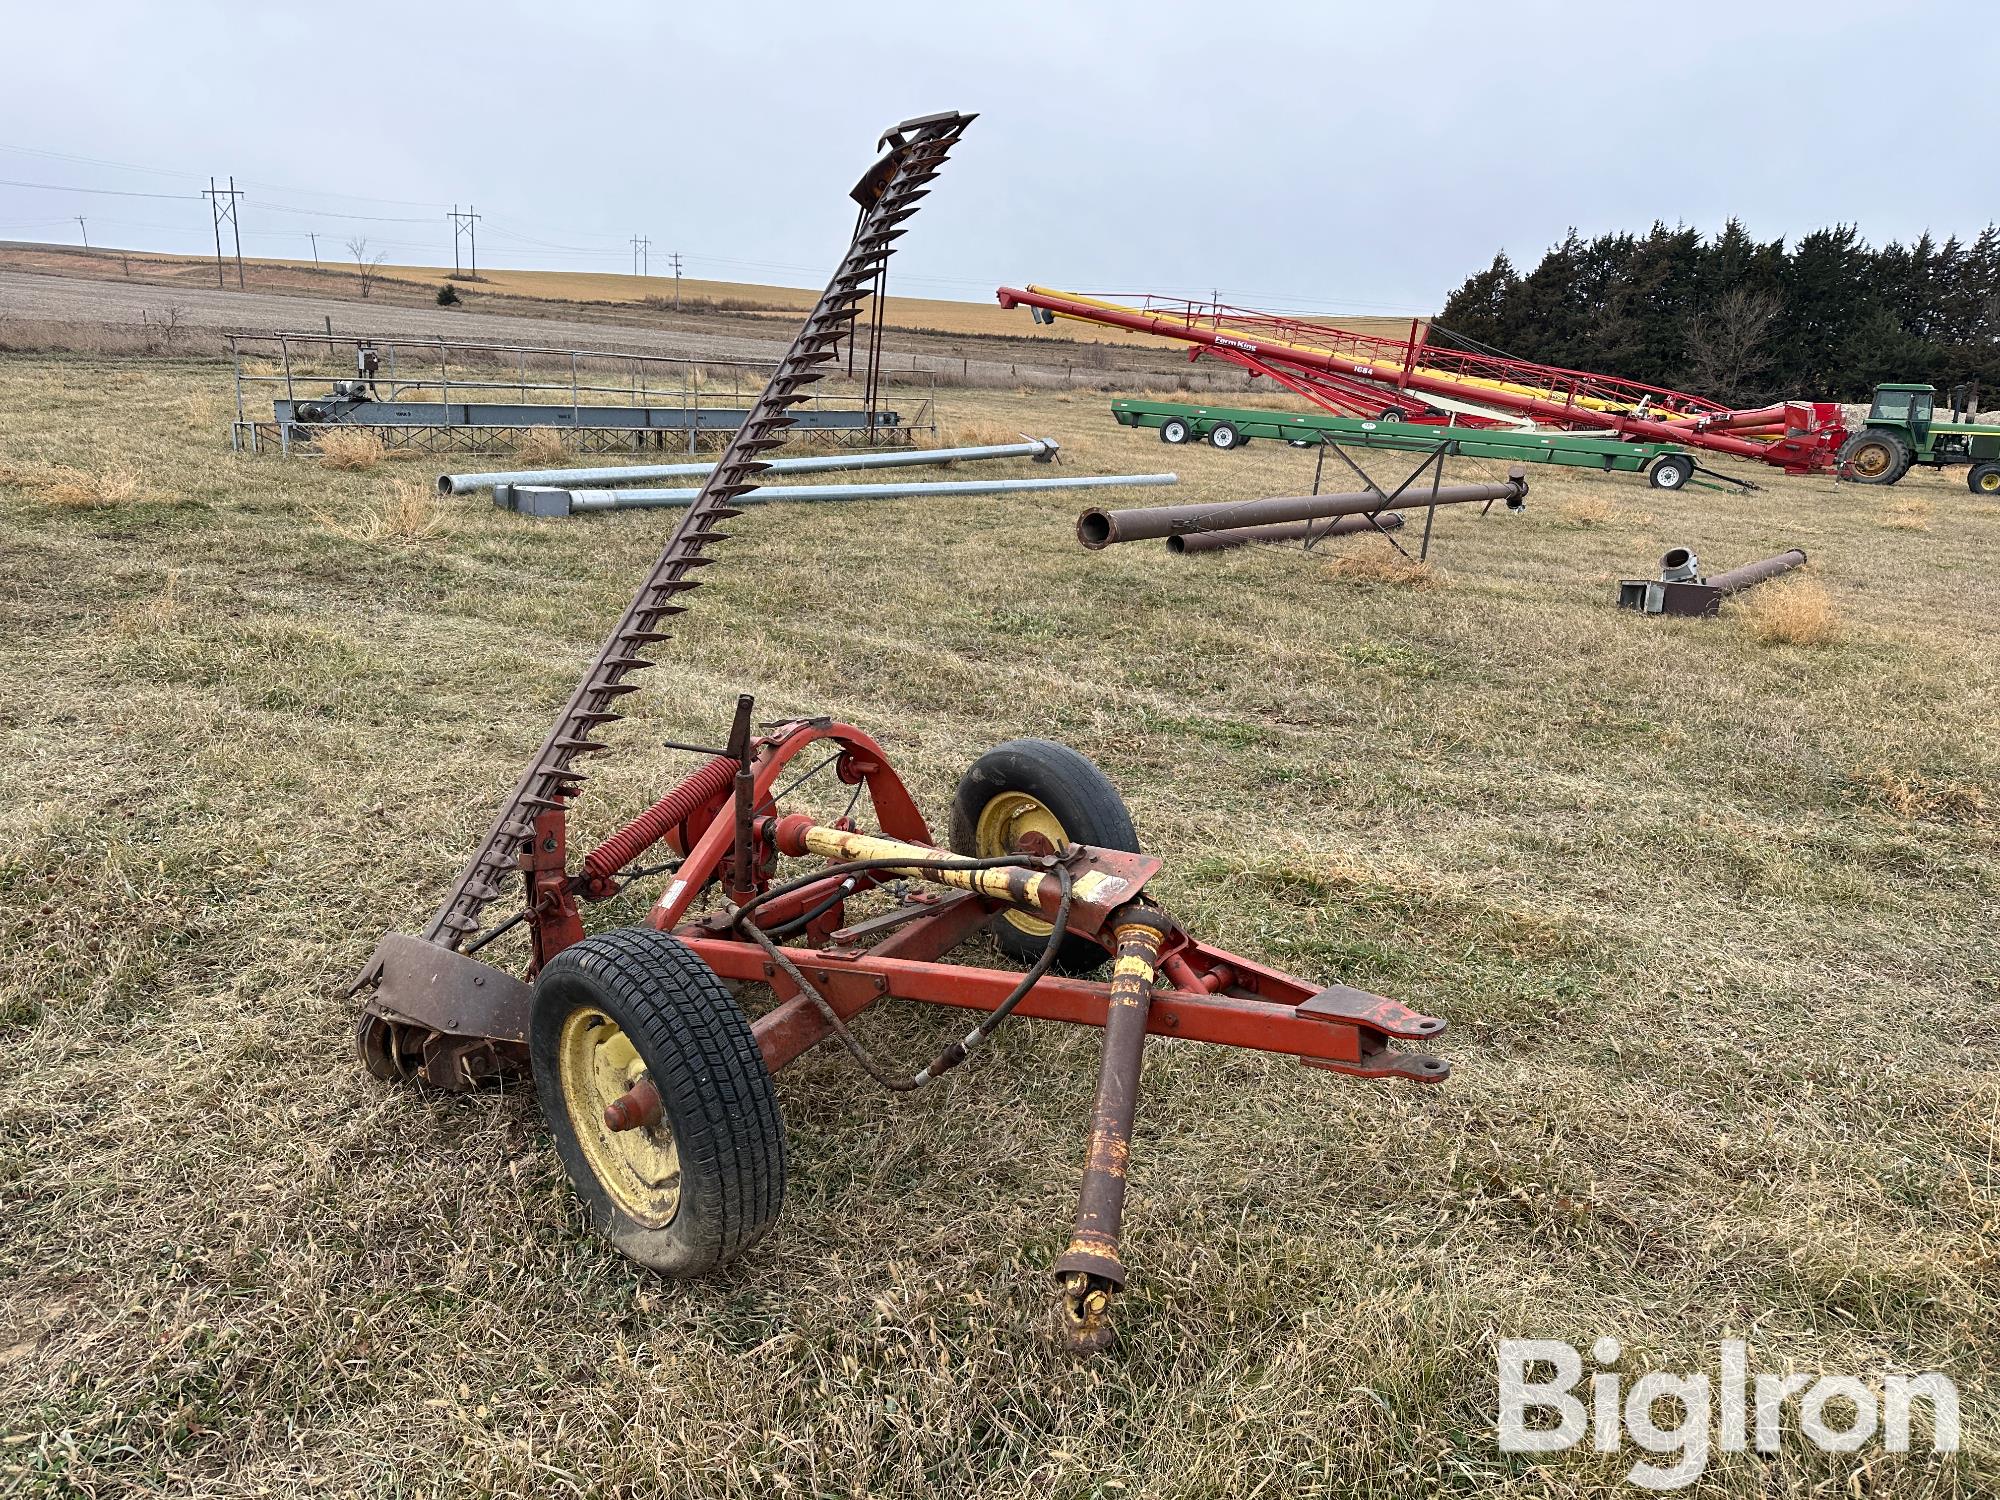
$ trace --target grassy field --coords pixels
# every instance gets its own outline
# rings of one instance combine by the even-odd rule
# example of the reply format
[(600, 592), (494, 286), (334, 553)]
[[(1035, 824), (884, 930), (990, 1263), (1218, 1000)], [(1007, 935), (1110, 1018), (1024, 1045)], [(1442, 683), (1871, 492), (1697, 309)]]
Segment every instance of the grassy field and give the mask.
[[(1084, 554), (1061, 499), (751, 510), (595, 774), (581, 820), (598, 835), (682, 768), (659, 739), (713, 736), (740, 688), (769, 715), (836, 711), (879, 733), (933, 811), (981, 748), (1020, 733), (1072, 742), (1123, 786), (1173, 912), (1221, 945), (1446, 1016), (1454, 1077), (1436, 1090), (1361, 1084), (1263, 1056), (1155, 1042), (1134, 1150), (1122, 1350), (1078, 1366), (1049, 1341), (1049, 1263), (1066, 1240), (1095, 1065), (1095, 1035), (1023, 1022), (934, 1090), (890, 1100), (824, 1050), (781, 1075), (793, 1180), (779, 1228), (723, 1278), (687, 1286), (650, 1280), (586, 1233), (527, 1093), (449, 1098), (375, 1084), (351, 1061), (345, 982), (384, 928), (421, 922), (669, 528), (647, 514), (540, 523), (423, 495), (430, 469), (232, 458), (219, 365), (0, 360), (0, 945), (0, 1494), (1217, 1496), (1624, 1495), (1625, 1453), (1508, 1458), (1493, 1443), (1493, 1346), (1500, 1337), (1620, 1338), (1623, 1370), (1714, 1370), (1717, 1339), (1748, 1338), (1758, 1370), (1947, 1370), (1963, 1389), (1965, 1450), (1953, 1459), (1815, 1455), (1791, 1428), (1780, 1457), (1716, 1456), (1701, 1495), (1990, 1496), (2000, 1485), (1992, 1335), (2000, 1309), (2000, 1192), (1995, 1191), (2000, 509), (1933, 475), (1884, 492), (1762, 475), (1758, 494), (1656, 493), (1626, 478), (1537, 472), (1525, 516), (1442, 514), (1430, 571), (1400, 573), (1379, 541), (1173, 560), (1152, 544)], [(1186, 499), (1296, 492), (1311, 464), (1285, 446), (1178, 450), (1114, 426), (1096, 398), (971, 391), (948, 398), (961, 430), (1053, 433), (1077, 471), (1177, 468)], [(1718, 567), (1802, 545), (1812, 568), (1705, 623), (1616, 614), (1612, 584), (1682, 541)], [(897, 1011), (860, 1028), (882, 1053), (928, 1058), (951, 1020)]]

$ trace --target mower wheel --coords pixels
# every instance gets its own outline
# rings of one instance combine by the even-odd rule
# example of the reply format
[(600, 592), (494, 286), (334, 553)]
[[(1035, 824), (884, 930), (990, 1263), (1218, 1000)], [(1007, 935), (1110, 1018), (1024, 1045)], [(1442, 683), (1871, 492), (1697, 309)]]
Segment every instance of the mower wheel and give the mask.
[(1185, 419), (1178, 417), (1168, 417), (1163, 421), (1159, 430), (1161, 441), (1173, 445), (1185, 444), (1192, 439), (1194, 435), (1191, 425)]
[[(543, 969), (535, 984), (529, 1043), (536, 1090), (559, 1156), (592, 1221), (620, 1252), (647, 1268), (674, 1277), (697, 1277), (728, 1263), (756, 1241), (778, 1217), (787, 1176), (783, 1125), (773, 1084), (746, 1019), (717, 975), (679, 940), (650, 928), (633, 926), (596, 934), (566, 949)], [(605, 1114), (614, 1105), (643, 1121), (615, 1130)]]
[(1974, 465), (1968, 475), (1968, 488), (1973, 494), (2000, 498), (2000, 462), (1987, 461)]
[[(1021, 851), (1034, 834), (1058, 849), (1072, 842), (1138, 853), (1137, 835), (1122, 797), (1101, 770), (1077, 751), (1057, 742), (1016, 738), (983, 754), (960, 780), (952, 807), (950, 845), (956, 854), (985, 858)], [(1051, 928), (1047, 922), (1011, 910), (996, 918), (991, 929), (1000, 948), (1018, 960), (1031, 961), (1041, 955)], [(1069, 934), (1059, 948), (1057, 966), (1069, 973), (1087, 972), (1104, 962), (1106, 950), (1088, 939)]]
[(1648, 475), (1650, 487), (1669, 490), (1680, 490), (1692, 479), (1696, 466), (1694, 458), (1684, 454), (1667, 454), (1654, 461)]
[(1208, 433), (1208, 440), (1211, 446), (1219, 450), (1232, 450), (1243, 446), (1247, 440), (1236, 426), (1228, 422), (1220, 422)]

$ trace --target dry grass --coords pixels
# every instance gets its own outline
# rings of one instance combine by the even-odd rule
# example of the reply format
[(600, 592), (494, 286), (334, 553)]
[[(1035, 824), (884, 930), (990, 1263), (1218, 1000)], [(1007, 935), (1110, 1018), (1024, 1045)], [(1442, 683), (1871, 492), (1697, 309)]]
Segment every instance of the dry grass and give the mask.
[(383, 494), (338, 513), (315, 509), (313, 515), (329, 532), (348, 541), (393, 545), (416, 543), (440, 537), (448, 531), (457, 509), (449, 501), (441, 501), (431, 483), (414, 479), (398, 479)]
[(1842, 636), (1842, 624), (1838, 610), (1825, 587), (1815, 579), (1805, 578), (1764, 583), (1745, 594), (1737, 610), (1754, 639), (1767, 644), (1819, 646), (1835, 642)]
[(0, 464), (0, 485), (30, 494), (43, 503), (58, 508), (87, 510), (139, 503), (154, 498), (143, 479), (133, 469), (117, 464), (88, 469), (64, 464)]
[[(644, 513), (535, 524), (468, 502), (423, 546), (382, 546), (355, 515), (396, 501), (381, 475), (229, 456), (222, 432), (188, 432), (174, 397), (227, 384), (222, 366), (155, 367), (100, 421), (102, 361), (0, 359), (0, 465), (132, 468), (190, 503), (66, 511), (10, 485), (0, 504), (0, 726), (0, 1494), (1163, 1497), (1621, 1497), (1632, 1452), (1507, 1459), (1492, 1441), (1494, 1339), (1618, 1335), (1628, 1371), (1712, 1369), (1717, 1339), (1745, 1336), (1764, 1370), (1947, 1369), (1962, 1382), (1966, 1451), (1954, 1462), (1855, 1455), (1716, 1458), (1702, 1500), (1824, 1495), (1965, 1500), (1999, 1493), (1999, 952), (1999, 515), (1946, 477), (1911, 475), (1954, 544), (1883, 528), (1841, 488), (1765, 474), (1754, 497), (1688, 492), (1657, 527), (1626, 511), (1579, 531), (1556, 512), (1620, 480), (1536, 471), (1526, 514), (1441, 511), (1431, 552), (1452, 588), (1356, 586), (1297, 548), (1244, 549), (1173, 568), (1152, 544), (1083, 553), (1071, 536), (1078, 501), (1035, 497), (747, 510), (591, 774), (575, 840), (585, 847), (689, 764), (657, 743), (713, 737), (744, 688), (767, 717), (838, 712), (877, 732), (929, 811), (983, 747), (1025, 733), (1075, 743), (1124, 788), (1168, 909), (1225, 948), (1448, 1017), (1452, 1080), (1432, 1090), (1358, 1082), (1265, 1056), (1161, 1039), (1149, 1049), (1127, 1218), (1132, 1276), (1119, 1352), (1079, 1369), (1047, 1344), (1048, 1266), (1067, 1238), (1097, 1060), (1094, 1034), (1025, 1021), (931, 1091), (885, 1099), (833, 1051), (808, 1055), (777, 1080), (792, 1149), (789, 1203), (773, 1233), (724, 1276), (685, 1286), (643, 1276), (586, 1231), (527, 1093), (445, 1099), (376, 1084), (351, 1062), (348, 980), (384, 927), (420, 924), (674, 520)], [(1770, 649), (1733, 624), (1621, 615), (1612, 588), (1682, 541), (1719, 560), (1804, 545), (1853, 637), (1815, 651)], [(1070, 473), (1148, 469), (1162, 449), (1088, 403), (985, 392), (948, 400), (950, 419), (1060, 437)], [(1188, 501), (1298, 492), (1312, 455), (1264, 444), (1173, 453)], [(964, 1021), (898, 1006), (861, 1023), (885, 1055), (925, 1057)], [(592, 926), (637, 919), (651, 889), (587, 914)], [(846, 801), (826, 777), (796, 804), (829, 817)]]
[(1339, 556), (1324, 566), (1324, 576), (1349, 584), (1372, 585), (1423, 591), (1440, 590), (1451, 586), (1450, 576), (1431, 561), (1418, 561), (1386, 547)]
[(386, 450), (381, 437), (371, 430), (331, 428), (321, 432), (314, 441), (321, 466), (338, 471), (368, 471), (380, 465), (386, 457)]
[(1601, 527), (1611, 518), (1612, 506), (1609, 496), (1586, 496), (1566, 503), (1557, 509), (1557, 516), (1564, 524), (1580, 528)]
[(920, 446), (946, 448), (1001, 445), (1019, 443), (1027, 436), (1046, 436), (1046, 433), (1026, 433), (999, 422), (975, 420), (940, 421), (936, 434), (923, 442)]
[(1933, 509), (1932, 502), (1926, 497), (1914, 495), (1898, 495), (1891, 503), (1878, 524), (1887, 529), (1917, 531), (1927, 531)]
[(513, 447), (513, 454), (523, 467), (551, 467), (567, 463), (571, 456), (570, 450), (560, 433), (549, 429), (537, 429), (529, 432)]
[(1991, 792), (1959, 779), (1930, 777), (1919, 773), (1898, 771), (1887, 767), (1875, 767), (1858, 780), (1861, 786), (1875, 802), (1902, 818), (1977, 824), (1987, 823), (1991, 816)]

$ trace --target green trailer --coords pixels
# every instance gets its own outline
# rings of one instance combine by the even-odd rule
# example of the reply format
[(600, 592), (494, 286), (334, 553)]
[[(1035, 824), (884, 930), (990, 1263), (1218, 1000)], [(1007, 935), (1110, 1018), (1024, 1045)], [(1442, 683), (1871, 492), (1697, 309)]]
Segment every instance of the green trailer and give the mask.
[(1117, 399), (1112, 402), (1112, 415), (1122, 426), (1157, 429), (1163, 441), (1173, 444), (1204, 440), (1217, 449), (1232, 450), (1257, 437), (1280, 440), (1299, 447), (1312, 447), (1324, 440), (1364, 447), (1431, 453), (1442, 443), (1446, 455), (1585, 468), (1607, 472), (1646, 473), (1654, 488), (1680, 489), (1698, 472), (1707, 473), (1687, 450), (1674, 444), (1633, 442), (1606, 435), (1577, 434), (1536, 429), (1485, 428), (1338, 417), (1330, 414), (1203, 406), (1134, 399)]

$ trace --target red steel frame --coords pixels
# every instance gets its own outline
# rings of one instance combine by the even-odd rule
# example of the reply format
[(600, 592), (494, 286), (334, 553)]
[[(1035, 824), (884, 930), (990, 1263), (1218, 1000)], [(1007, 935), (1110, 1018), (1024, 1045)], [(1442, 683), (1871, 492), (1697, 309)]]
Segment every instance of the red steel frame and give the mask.
[[(1341, 986), (1319, 986), (1176, 932), (1167, 945), (1160, 967), (1174, 987), (1158, 991), (1150, 1009), (1147, 1032), (1295, 1056), (1312, 1065), (1360, 1076), (1436, 1082), (1450, 1071), (1440, 1059), (1393, 1049), (1390, 1041), (1435, 1038), (1445, 1025), (1384, 997)], [(845, 1020), (887, 997), (978, 1011), (996, 1009), (1021, 976), (1011, 971), (938, 962), (1006, 906), (980, 894), (922, 894), (917, 903), (927, 907), (870, 944), (844, 928), (844, 904), (836, 904), (805, 929), (808, 944), (781, 948)], [(752, 1024), (765, 1062), (775, 1072), (824, 1039), (831, 1031), (821, 1014), (762, 949), (718, 921), (690, 915), (710, 885), (735, 886), (731, 793), (719, 790), (680, 827), (694, 836), (667, 835), (687, 855), (649, 914), (650, 925), (679, 937), (725, 980), (769, 985), (782, 1002)], [(882, 834), (908, 843), (935, 846), (929, 827), (876, 740), (851, 724), (812, 719), (781, 725), (755, 742), (754, 795), (760, 826), (758, 887), (767, 886), (774, 857), (768, 832), (779, 777), (797, 756), (814, 745), (838, 747), (840, 780), (866, 789)], [(1037, 982), (1013, 1012), (1021, 1017), (1103, 1026), (1110, 1001), (1109, 983), (1050, 975)], [(530, 921), (535, 931), (535, 968), (584, 934), (572, 893), (540, 885)], [(761, 905), (759, 925), (778, 928), (834, 893), (837, 876)], [(626, 839), (620, 846), (627, 859), (637, 852)], [(1144, 860), (1144, 874), (1158, 869), (1158, 861)]]

